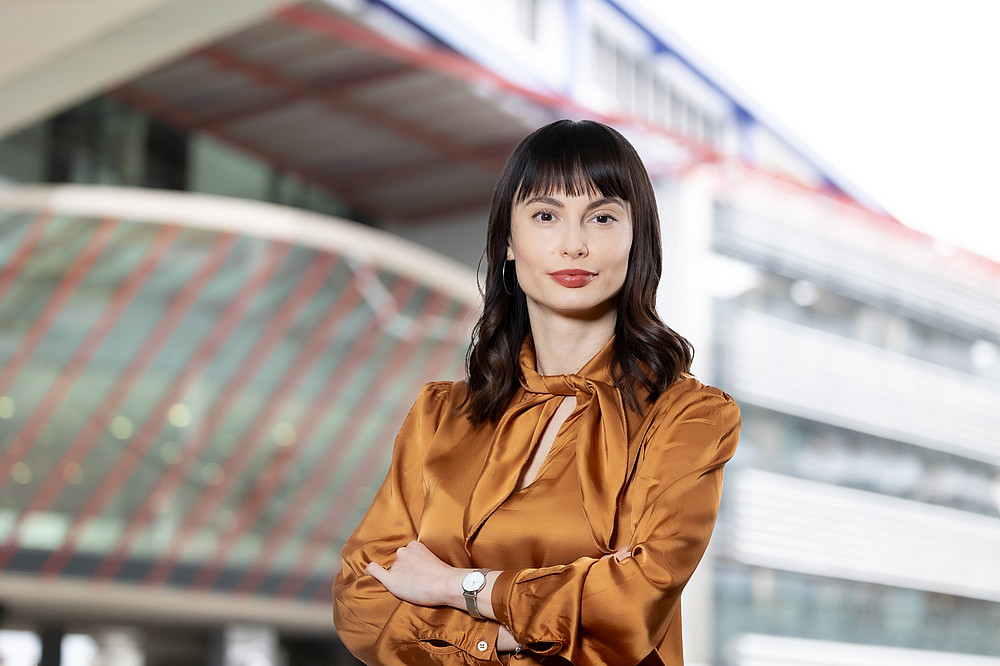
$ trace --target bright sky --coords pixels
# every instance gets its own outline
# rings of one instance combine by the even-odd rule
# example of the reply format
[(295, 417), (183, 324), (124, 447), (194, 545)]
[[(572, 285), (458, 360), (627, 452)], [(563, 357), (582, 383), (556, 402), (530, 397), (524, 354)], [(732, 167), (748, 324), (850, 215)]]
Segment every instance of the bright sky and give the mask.
[(1000, 261), (1000, 84), (999, 0), (641, 0), (676, 34), (778, 122), (906, 225)]

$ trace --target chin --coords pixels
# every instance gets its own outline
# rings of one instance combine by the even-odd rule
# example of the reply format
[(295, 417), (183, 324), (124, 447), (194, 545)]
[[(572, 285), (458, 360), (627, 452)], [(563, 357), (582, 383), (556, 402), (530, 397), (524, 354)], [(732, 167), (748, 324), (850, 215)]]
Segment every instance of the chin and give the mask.
[(529, 305), (533, 304), (539, 311), (546, 311), (565, 317), (587, 320), (595, 320), (605, 317), (609, 311), (617, 311), (618, 303), (618, 293), (610, 294), (602, 293), (590, 288), (597, 285), (589, 285), (578, 289), (571, 289), (560, 287), (556, 290), (542, 289), (534, 295), (525, 292)]
[(616, 312), (617, 308), (617, 301), (614, 299), (596, 301), (593, 299), (575, 299), (572, 301), (564, 301), (561, 303), (553, 304), (549, 309), (563, 316), (584, 320), (595, 320), (603, 318), (610, 312)]

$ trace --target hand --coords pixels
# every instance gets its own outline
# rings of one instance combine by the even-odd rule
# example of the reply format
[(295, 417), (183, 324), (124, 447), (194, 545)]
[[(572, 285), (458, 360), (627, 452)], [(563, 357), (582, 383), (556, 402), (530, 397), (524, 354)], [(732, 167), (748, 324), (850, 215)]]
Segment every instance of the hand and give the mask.
[(465, 571), (446, 564), (419, 541), (412, 541), (405, 546), (397, 550), (395, 561), (388, 570), (374, 562), (368, 564), (365, 571), (384, 585), (388, 591), (401, 600), (424, 606), (453, 605), (455, 593), (461, 591), (461, 580)]

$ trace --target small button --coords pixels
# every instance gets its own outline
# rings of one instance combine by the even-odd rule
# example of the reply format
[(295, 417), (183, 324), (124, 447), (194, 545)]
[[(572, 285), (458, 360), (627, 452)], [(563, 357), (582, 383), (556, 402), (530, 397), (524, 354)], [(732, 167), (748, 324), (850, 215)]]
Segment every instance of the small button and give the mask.
[(484, 640), (482, 640), (478, 642), (477, 647), (481, 652), (485, 652), (487, 651), (489, 647), (488, 643)]

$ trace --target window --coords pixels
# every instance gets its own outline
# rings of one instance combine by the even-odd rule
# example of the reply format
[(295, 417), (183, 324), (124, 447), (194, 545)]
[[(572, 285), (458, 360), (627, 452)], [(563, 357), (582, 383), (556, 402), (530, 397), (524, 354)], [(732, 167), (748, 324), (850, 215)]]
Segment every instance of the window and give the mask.
[(703, 106), (680, 92), (675, 84), (669, 80), (665, 74), (654, 67), (657, 56), (653, 54), (641, 54), (621, 43), (603, 29), (595, 27), (592, 32), (592, 51), (591, 76), (597, 86), (613, 96), (616, 107), (636, 118), (646, 120), (664, 127), (670, 128), (698, 141), (714, 144), (720, 139), (719, 121), (705, 110)]
[(518, 0), (516, 8), (516, 22), (518, 30), (528, 38), (533, 41), (537, 41), (538, 31), (539, 0)]
[(1000, 655), (995, 629), (1000, 623), (1000, 604), (916, 590), (765, 569), (721, 561), (713, 569), (717, 582), (716, 625), (717, 645), (724, 646), (729, 638), (742, 633), (753, 633), (790, 636), (842, 642), (901, 646), (919, 649)]
[(594, 44), (592, 64), (593, 79), (603, 90), (614, 91), (615, 75), (615, 48), (613, 43), (605, 34), (598, 30), (594, 32)]

